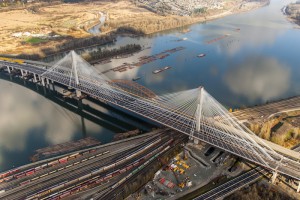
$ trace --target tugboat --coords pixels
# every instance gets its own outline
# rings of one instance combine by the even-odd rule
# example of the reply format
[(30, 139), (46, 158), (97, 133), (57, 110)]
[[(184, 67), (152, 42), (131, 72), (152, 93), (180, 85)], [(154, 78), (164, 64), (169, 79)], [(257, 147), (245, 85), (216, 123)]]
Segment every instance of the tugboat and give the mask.
[(157, 70), (155, 70), (151, 73), (156, 74), (162, 72), (164, 70), (159, 69)]
[(131, 79), (133, 80), (131, 81), (136, 81), (142, 78), (140, 77), (136, 77)]
[(205, 57), (207, 55), (203, 53), (201, 54), (200, 54), (196, 57), (202, 58), (200, 57)]
[(171, 68), (170, 66), (166, 66), (166, 67), (152, 71), (154, 72), (151, 73), (156, 74), (162, 72)]

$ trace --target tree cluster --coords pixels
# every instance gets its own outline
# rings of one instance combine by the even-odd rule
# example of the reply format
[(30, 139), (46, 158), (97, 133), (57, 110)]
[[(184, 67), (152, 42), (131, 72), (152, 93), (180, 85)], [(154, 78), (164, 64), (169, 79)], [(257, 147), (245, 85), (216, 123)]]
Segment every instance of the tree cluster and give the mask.
[(114, 57), (119, 55), (126, 54), (130, 54), (141, 50), (142, 47), (138, 44), (127, 44), (127, 45), (119, 47), (120, 48), (115, 48), (110, 50), (104, 49), (106, 50), (99, 49), (98, 51), (90, 52), (88, 57), (87, 58), (88, 61), (97, 60), (101, 60)]

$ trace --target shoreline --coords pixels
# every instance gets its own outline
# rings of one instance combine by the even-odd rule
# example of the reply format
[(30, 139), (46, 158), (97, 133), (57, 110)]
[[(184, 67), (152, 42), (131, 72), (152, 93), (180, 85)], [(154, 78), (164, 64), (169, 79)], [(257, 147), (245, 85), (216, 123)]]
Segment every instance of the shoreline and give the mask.
[(299, 16), (300, 16), (299, 14), (296, 14), (300, 12), (300, 1), (297, 5), (297, 3), (291, 3), (283, 7), (281, 10), (283, 14), (284, 15), (285, 15), (287, 20), (292, 23), (296, 25), (297, 26), (293, 28), (299, 29), (300, 27), (300, 20)]
[[(249, 12), (266, 6), (269, 5), (270, 1), (271, 0), (266, 0), (265, 2), (257, 3), (257, 5), (251, 8), (243, 9), (239, 11), (236, 11), (236, 8), (237, 10), (239, 6), (234, 7), (229, 10), (223, 12), (218, 14), (215, 14), (207, 16), (190, 17), (191, 19), (195, 19), (194, 21), (185, 23), (186, 24), (170, 27), (172, 28), (167, 28), (160, 30), (145, 33), (146, 37), (148, 35), (152, 35), (158, 33), (160, 33), (166, 31), (180, 28), (188, 26), (199, 23), (203, 23), (206, 22), (211, 21), (232, 15), (234, 15)], [(103, 35), (111, 33), (117, 30), (115, 29), (105, 32), (103, 32), (99, 35)], [(252, 2), (248, 2), (248, 4), (250, 3)]]
[[(149, 23), (152, 23), (154, 27), (161, 22), (164, 22), (165, 26), (156, 27), (150, 30), (147, 26), (143, 28), (141, 28), (145, 36), (150, 36), (162, 32), (175, 29), (182, 28), (198, 23), (203, 23), (231, 15), (236, 14), (242, 13), (254, 10), (265, 6), (269, 4), (270, 0), (263, 0), (263, 2), (248, 2), (232, 6), (228, 9), (218, 10), (210, 10), (204, 15), (196, 17), (183, 17), (179, 16), (171, 15), (164, 17), (155, 13), (149, 14), (148, 12), (146, 19), (142, 18), (144, 14), (137, 11), (137, 19), (136, 23), (127, 24), (129, 25), (127, 26), (137, 30), (139, 29), (139, 23), (141, 23), (145, 20), (150, 20)], [(54, 46), (60, 42), (54, 40), (50, 40), (44, 44), (39, 43), (32, 45), (26, 44), (26, 51), (22, 50), (24, 48), (20, 46), (19, 41), (14, 40), (14, 43), (9, 43), (5, 50), (0, 53), (5, 54), (38, 54), (43, 56), (41, 57), (45, 57), (50, 56), (43, 53), (42, 50), (48, 47)], [(72, 38), (75, 40), (85, 38), (93, 35), (88, 32), (89, 28), (99, 24), (99, 13), (93, 12), (94, 16), (93, 19), (89, 21), (89, 24), (81, 23), (77, 26), (81, 26), (80, 30), (77, 30), (77, 32), (85, 32)], [(101, 32), (96, 36), (103, 37), (113, 34), (120, 36), (125, 33), (119, 33), (115, 30), (125, 25), (123, 23), (110, 26), (109, 23), (115, 23), (115, 21), (112, 22), (108, 19), (108, 26), (110, 30)], [(142, 35), (138, 33), (136, 36), (134, 32), (129, 34), (132, 37), (137, 37)], [(125, 1), (119, 5), (121, 8)], [(64, 42), (68, 44), (68, 40)], [(137, 9), (141, 9), (139, 6)], [(23, 39), (17, 39), (21, 41)], [(5, 44), (3, 40), (3, 45)]]

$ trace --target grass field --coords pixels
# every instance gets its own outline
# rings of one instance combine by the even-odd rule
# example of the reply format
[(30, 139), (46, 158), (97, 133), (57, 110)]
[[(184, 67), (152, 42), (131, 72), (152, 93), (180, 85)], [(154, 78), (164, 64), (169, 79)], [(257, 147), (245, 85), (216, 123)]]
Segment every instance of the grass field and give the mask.
[[(103, 34), (113, 31), (120, 27), (129, 27), (140, 30), (147, 34), (178, 27), (194, 23), (222, 17), (226, 15), (253, 9), (262, 5), (255, 4), (243, 10), (235, 10), (237, 4), (229, 4), (228, 8), (221, 10), (210, 10), (204, 16), (192, 17), (173, 16), (175, 15), (162, 16), (150, 11), (145, 8), (136, 6), (131, 0), (116, 1), (105, 0), (99, 1), (67, 4), (58, 2), (54, 5), (43, 3), (26, 4), (26, 7), (13, 10), (8, 10), (4, 11), (0, 9), (0, 17), (1, 21), (0, 26), (0, 54), (35, 53), (41, 53), (40, 48), (52, 47), (59, 43), (62, 43), (62, 41), (48, 39), (48, 42), (41, 45), (34, 45), (45, 41), (36, 38), (28, 39), (25, 37), (14, 37), (12, 34), (28, 32), (31, 34), (42, 34), (46, 35), (52, 33), (63, 36), (70, 36), (73, 38), (81, 38), (90, 36), (90, 34), (85, 30), (99, 21), (99, 12), (107, 13), (109, 17), (102, 28)], [(240, 2), (244, 0), (237, 0)], [(231, 2), (234, 0), (228, 0)]]
[(32, 44), (36, 44), (43, 43), (48, 41), (48, 39), (46, 39), (35, 37), (30, 37), (32, 38), (27, 38), (25, 41), (28, 43)]

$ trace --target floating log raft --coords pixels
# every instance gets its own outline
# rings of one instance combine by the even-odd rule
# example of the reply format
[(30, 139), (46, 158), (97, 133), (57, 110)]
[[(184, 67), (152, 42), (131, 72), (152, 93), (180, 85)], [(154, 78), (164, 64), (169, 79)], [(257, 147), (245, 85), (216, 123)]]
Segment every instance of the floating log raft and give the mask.
[(82, 149), (88, 147), (95, 146), (101, 144), (101, 142), (96, 139), (91, 137), (86, 137), (88, 138), (81, 139), (76, 141), (68, 142), (63, 143), (47, 147), (36, 150), (34, 155), (29, 159), (33, 162), (34, 162), (42, 158), (46, 158), (52, 156), (61, 154), (73, 151)]
[(140, 132), (140, 130), (136, 129), (134, 130), (122, 133), (117, 133), (114, 137), (113, 141), (121, 140), (124, 139), (138, 135)]

